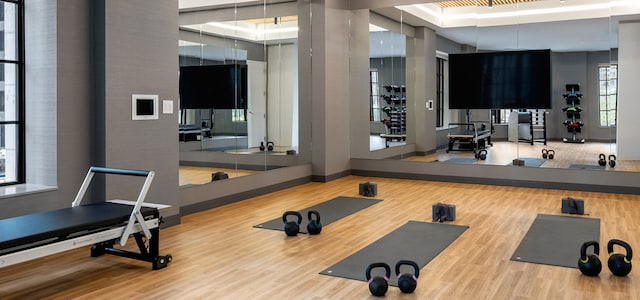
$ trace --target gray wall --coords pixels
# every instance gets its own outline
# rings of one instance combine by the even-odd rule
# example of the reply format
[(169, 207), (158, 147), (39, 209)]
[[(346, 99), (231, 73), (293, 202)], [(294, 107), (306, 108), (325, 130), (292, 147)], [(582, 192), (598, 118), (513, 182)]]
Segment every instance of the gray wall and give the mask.
[[(178, 5), (177, 0), (161, 1), (144, 1), (104, 0), (95, 2), (95, 13), (104, 16), (104, 22), (96, 24), (96, 40), (105, 46), (96, 54), (95, 61), (97, 66), (96, 79), (98, 86), (96, 99), (105, 109), (97, 112), (104, 123), (97, 128), (96, 135), (101, 138), (99, 145), (104, 145), (104, 151), (100, 151), (96, 161), (106, 166), (148, 170), (152, 170), (157, 174), (146, 201), (173, 205), (167, 216), (177, 215), (179, 211), (178, 187), (178, 131), (176, 112), (172, 114), (159, 114), (159, 120), (131, 121), (131, 94), (150, 94), (159, 95), (159, 101), (172, 100), (177, 105), (178, 89)], [(140, 188), (141, 181), (133, 180), (122, 176), (106, 178), (106, 198), (111, 199), (135, 199)]]

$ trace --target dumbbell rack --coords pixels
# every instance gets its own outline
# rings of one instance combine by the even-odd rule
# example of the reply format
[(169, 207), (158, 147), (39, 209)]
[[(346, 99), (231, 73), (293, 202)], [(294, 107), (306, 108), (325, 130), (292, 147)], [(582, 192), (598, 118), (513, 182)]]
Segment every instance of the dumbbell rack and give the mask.
[(568, 143), (584, 143), (585, 139), (576, 137), (581, 131), (583, 124), (580, 120), (579, 122), (581, 109), (579, 106), (583, 94), (579, 93), (578, 94), (580, 85), (578, 84), (566, 84), (566, 89), (567, 93), (563, 94), (563, 98), (564, 97), (568, 106), (562, 110), (566, 112), (568, 119), (564, 121), (564, 125), (567, 126), (567, 131), (572, 134), (570, 138), (563, 138), (563, 142)]

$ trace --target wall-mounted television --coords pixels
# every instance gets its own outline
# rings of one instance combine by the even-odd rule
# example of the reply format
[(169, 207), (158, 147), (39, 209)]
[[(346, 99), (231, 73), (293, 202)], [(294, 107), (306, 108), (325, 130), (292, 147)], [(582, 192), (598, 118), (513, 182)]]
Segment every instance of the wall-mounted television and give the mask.
[(179, 87), (180, 101), (180, 109), (247, 109), (247, 64), (226, 64), (224, 65), (186, 66), (180, 67)]
[(551, 85), (551, 50), (528, 50), (522, 51), (487, 52), (463, 54), (449, 54), (449, 109), (550, 109), (552, 104)]

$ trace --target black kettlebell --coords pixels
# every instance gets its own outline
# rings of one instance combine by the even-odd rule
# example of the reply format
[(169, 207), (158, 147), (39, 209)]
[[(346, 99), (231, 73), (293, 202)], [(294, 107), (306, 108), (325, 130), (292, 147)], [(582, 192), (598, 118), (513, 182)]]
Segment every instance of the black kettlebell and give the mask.
[[(598, 255), (599, 255), (599, 243), (596, 241), (588, 241), (583, 244), (580, 249), (580, 258), (578, 262), (578, 266), (581, 273), (587, 276), (598, 276), (602, 269), (602, 265)], [(587, 249), (592, 246), (594, 247), (593, 254), (587, 256)]]
[[(286, 211), (283, 215), (282, 219), (284, 224), (284, 230), (287, 236), (295, 236), (298, 234), (299, 230), (299, 226), (302, 221), (302, 216), (299, 212), (295, 211)], [(297, 221), (290, 221), (286, 218), (291, 215), (295, 216), (297, 217)]]
[(543, 159), (547, 159), (548, 155), (548, 150), (546, 149), (542, 149), (542, 157)]
[[(307, 230), (310, 235), (316, 235), (320, 233), (322, 229), (322, 225), (320, 222), (320, 216), (319, 212), (314, 210), (310, 210), (309, 212), (308, 210), (308, 219), (309, 221), (307, 225)], [(315, 216), (315, 220), (314, 218), (313, 216)]]
[(269, 151), (273, 151), (274, 149), (274, 143), (272, 142), (267, 142), (267, 150)]
[(260, 151), (265, 151), (265, 147), (264, 142), (261, 141), (260, 145), (259, 147)]
[(599, 153), (599, 157), (598, 164), (601, 166), (606, 166), (607, 162), (606, 164), (606, 158), (605, 154), (601, 153), (600, 155)]
[(550, 159), (554, 159), (555, 153), (555, 151), (553, 150), (548, 150), (547, 158)]
[[(617, 276), (625, 276), (631, 272), (632, 266), (631, 260), (632, 258), (632, 250), (631, 246), (627, 243), (621, 240), (613, 239), (608, 242), (607, 246), (607, 250), (609, 254), (608, 265), (609, 268), (612, 273)], [(624, 247), (626, 251), (626, 255), (618, 253), (614, 253), (613, 250), (614, 245), (618, 245)]]
[[(372, 263), (366, 268), (365, 275), (368, 282), (369, 289), (372, 295), (377, 296), (384, 296), (388, 289), (388, 282), (391, 275), (391, 269), (389, 265), (383, 262), (379, 262), (377, 263)], [(371, 277), (371, 271), (375, 268), (384, 268), (386, 273), (384, 277), (379, 276)]]
[(616, 165), (616, 156), (612, 154), (608, 156), (609, 160), (609, 164), (611, 168), (614, 168)]
[[(398, 279), (398, 286), (402, 293), (412, 293), (416, 289), (417, 283), (417, 279), (419, 276), (419, 266), (414, 261), (406, 260), (401, 260), (396, 263), (395, 268), (396, 275)], [(414, 274), (408, 273), (400, 273), (400, 267), (403, 265), (408, 265), (414, 267)]]
[(483, 149), (481, 150), (480, 150), (475, 154), (475, 158), (478, 159), (482, 160), (486, 160), (487, 156), (487, 150)]

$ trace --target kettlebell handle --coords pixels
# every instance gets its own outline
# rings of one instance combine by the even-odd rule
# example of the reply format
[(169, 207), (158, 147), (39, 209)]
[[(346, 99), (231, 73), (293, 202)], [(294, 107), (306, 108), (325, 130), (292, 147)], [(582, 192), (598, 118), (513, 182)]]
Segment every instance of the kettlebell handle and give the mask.
[(615, 254), (613, 250), (614, 245), (618, 245), (623, 247), (626, 251), (625, 260), (627, 261), (631, 261), (633, 255), (631, 246), (626, 242), (618, 239), (613, 239), (608, 242), (607, 246), (607, 250), (610, 256), (614, 255)]
[(408, 265), (413, 267), (414, 268), (414, 272), (413, 276), (416, 280), (419, 276), (419, 269), (420, 269), (416, 262), (409, 260), (401, 260), (397, 262), (395, 266), (395, 270), (396, 276), (400, 277), (403, 274), (401, 273), (400, 272), (400, 267), (403, 265)]
[(617, 160), (616, 155), (612, 154), (610, 155), (609, 155), (608, 159), (611, 160), (616, 160), (616, 158)]
[(302, 216), (299, 212), (295, 211), (286, 211), (283, 215), (282, 219), (284, 224), (286, 224), (289, 222), (287, 218), (288, 216), (292, 215), (297, 217), (296, 225), (300, 225), (300, 224), (302, 221)]
[(377, 262), (379, 263), (373, 263), (369, 265), (366, 269), (365, 273), (366, 279), (369, 283), (372, 281), (371, 271), (375, 268), (384, 268), (385, 270), (385, 274), (384, 278), (387, 282), (388, 281), (390, 276), (391, 276), (391, 270), (390, 266), (386, 263), (382, 262)]
[(315, 216), (315, 219), (319, 224), (320, 220), (320, 215), (318, 211), (314, 210), (309, 210), (307, 214), (308, 216), (308, 220), (310, 221), (312, 220), (312, 216)]
[(599, 154), (599, 159), (602, 160), (606, 160), (606, 155), (604, 153), (600, 153), (602, 154)]
[(583, 243), (583, 244), (580, 250), (580, 258), (583, 263), (587, 263), (588, 262), (587, 249), (592, 246), (594, 247), (594, 254), (599, 257), (599, 243), (596, 241), (590, 241)]

